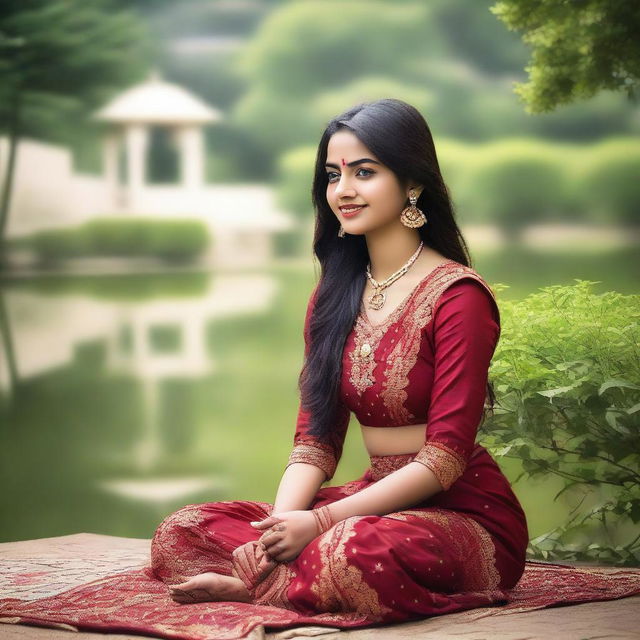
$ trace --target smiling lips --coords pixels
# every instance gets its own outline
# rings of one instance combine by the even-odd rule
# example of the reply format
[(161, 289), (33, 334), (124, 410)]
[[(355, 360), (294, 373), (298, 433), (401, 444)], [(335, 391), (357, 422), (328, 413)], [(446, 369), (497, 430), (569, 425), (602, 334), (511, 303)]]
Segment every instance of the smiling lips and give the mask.
[(347, 205), (339, 207), (342, 214), (346, 218), (353, 217), (368, 205)]

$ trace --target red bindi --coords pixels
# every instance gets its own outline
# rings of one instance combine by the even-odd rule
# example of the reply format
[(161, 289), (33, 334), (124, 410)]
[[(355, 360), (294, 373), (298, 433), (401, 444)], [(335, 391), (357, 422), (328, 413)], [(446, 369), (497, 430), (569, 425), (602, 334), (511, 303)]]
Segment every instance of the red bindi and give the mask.
[(343, 157), (342, 161), (342, 165), (343, 167), (346, 166), (346, 163)]

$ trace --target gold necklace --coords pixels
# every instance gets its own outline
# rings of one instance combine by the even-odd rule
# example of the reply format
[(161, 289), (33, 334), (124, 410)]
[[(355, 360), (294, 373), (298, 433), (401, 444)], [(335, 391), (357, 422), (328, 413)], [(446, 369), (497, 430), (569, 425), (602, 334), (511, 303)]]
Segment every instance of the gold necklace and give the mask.
[(368, 304), (370, 309), (378, 310), (382, 308), (386, 300), (386, 295), (383, 291), (401, 277), (406, 274), (419, 255), (423, 247), (424, 243), (421, 241), (417, 249), (409, 259), (405, 265), (382, 282), (378, 282), (372, 277), (370, 269), (370, 264), (367, 265), (366, 272), (367, 277), (374, 290), (373, 294), (368, 299)]

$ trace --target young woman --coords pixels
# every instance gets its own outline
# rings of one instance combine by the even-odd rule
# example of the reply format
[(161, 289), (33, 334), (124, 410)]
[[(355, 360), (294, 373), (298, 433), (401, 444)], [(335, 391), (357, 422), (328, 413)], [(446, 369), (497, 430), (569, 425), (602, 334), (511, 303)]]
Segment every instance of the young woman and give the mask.
[[(177, 602), (235, 601), (277, 606), (308, 614), (364, 614), (372, 621), (389, 622), (484, 605), (504, 599), (504, 590), (514, 586), (523, 572), (528, 537), (525, 516), (508, 483), (486, 450), (475, 442), (487, 398), (493, 396), (486, 374), (500, 334), (499, 312), (491, 289), (472, 268), (440, 171), (430, 130), (419, 112), (400, 100), (387, 99), (354, 107), (330, 122), (318, 147), (313, 190), (316, 219), (314, 251), (322, 267), (320, 280), (310, 299), (305, 320), (305, 361), (300, 378), (301, 402), (292, 451), (273, 504), (236, 501), (190, 505), (169, 516), (157, 529), (152, 546), (152, 567)], [(335, 474), (351, 412), (357, 417), (372, 464), (361, 478), (341, 486), (319, 488)]]

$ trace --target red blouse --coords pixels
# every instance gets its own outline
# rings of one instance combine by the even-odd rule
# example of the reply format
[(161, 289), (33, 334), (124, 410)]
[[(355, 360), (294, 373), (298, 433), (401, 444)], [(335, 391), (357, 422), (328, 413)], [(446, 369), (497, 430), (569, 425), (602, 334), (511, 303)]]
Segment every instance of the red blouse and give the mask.
[[(488, 370), (500, 333), (499, 311), (491, 288), (473, 269), (450, 260), (438, 266), (424, 278), (382, 324), (371, 325), (363, 306), (346, 340), (343, 352), (340, 409), (331, 440), (326, 443), (308, 434), (309, 414), (301, 408), (298, 415), (293, 449), (288, 463), (303, 462), (319, 466), (331, 480), (340, 459), (351, 411), (362, 425), (376, 427), (390, 427), (426, 423), (425, 443), (414, 459), (432, 470), (445, 490), (463, 474), (473, 449), (484, 406)], [(311, 295), (305, 321), (305, 340), (308, 348), (308, 324), (313, 311), (314, 295)]]

